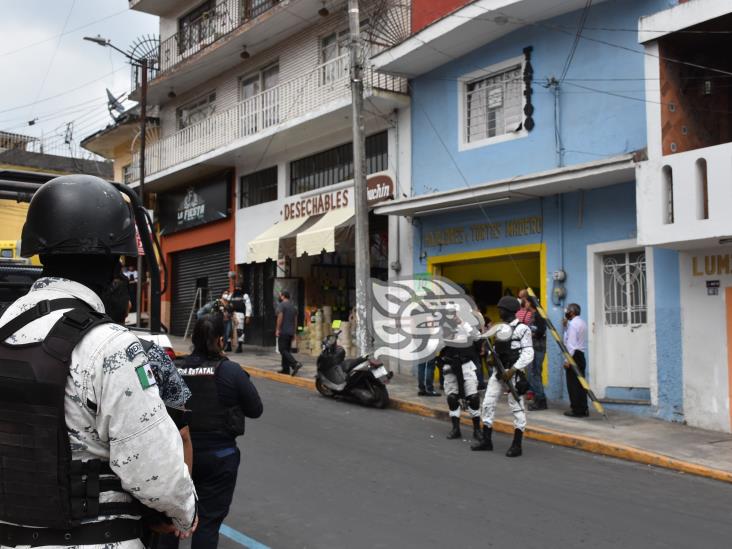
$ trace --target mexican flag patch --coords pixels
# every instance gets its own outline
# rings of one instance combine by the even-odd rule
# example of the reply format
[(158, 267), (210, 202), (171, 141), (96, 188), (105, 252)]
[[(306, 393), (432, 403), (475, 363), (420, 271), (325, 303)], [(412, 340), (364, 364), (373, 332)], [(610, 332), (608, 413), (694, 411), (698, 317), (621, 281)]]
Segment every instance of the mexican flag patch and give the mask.
[(149, 363), (147, 363), (136, 368), (137, 377), (143, 389), (146, 389), (157, 384), (151, 367)]

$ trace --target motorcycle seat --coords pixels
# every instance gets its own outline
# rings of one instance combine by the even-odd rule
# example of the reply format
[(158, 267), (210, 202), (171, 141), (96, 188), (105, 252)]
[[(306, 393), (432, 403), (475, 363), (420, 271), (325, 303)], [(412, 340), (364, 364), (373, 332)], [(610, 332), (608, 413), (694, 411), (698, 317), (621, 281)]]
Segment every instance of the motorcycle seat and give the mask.
[(364, 357), (356, 357), (358, 358), (346, 359), (342, 364), (342, 368), (345, 373), (349, 372), (354, 368), (366, 360)]

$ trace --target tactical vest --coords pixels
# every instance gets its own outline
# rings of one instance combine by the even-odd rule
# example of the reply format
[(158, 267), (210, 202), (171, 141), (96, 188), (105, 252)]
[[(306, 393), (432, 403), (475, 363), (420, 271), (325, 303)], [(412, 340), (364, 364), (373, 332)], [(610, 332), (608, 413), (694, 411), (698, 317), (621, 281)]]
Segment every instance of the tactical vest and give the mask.
[(214, 361), (206, 361), (197, 365), (191, 364), (185, 358), (176, 360), (176, 364), (192, 395), (186, 405), (192, 412), (189, 424), (190, 433), (220, 433), (233, 437), (243, 435), (245, 431), (245, 418), (240, 406), (224, 407), (221, 403), (219, 398), (216, 380), (218, 375), (218, 368), (225, 359)]
[(521, 347), (516, 348), (512, 348), (512, 343), (516, 341), (520, 342), (520, 338), (516, 334), (516, 328), (522, 324), (518, 323), (512, 327), (512, 332), (510, 338), (505, 341), (496, 340), (494, 346), (500, 360), (505, 368), (511, 368), (518, 360), (521, 353)]
[[(95, 327), (112, 321), (109, 317), (95, 311), (81, 300), (69, 298), (41, 301), (35, 307), (22, 313), (0, 328), (0, 521), (56, 529), (68, 529), (77, 526), (83, 520), (112, 515), (140, 515), (143, 507), (136, 501), (129, 503), (99, 503), (99, 493), (107, 491), (123, 492), (119, 478), (100, 479), (100, 475), (114, 475), (107, 462), (99, 460), (73, 460), (64, 410), (66, 388), (72, 351), (85, 335)], [(15, 345), (5, 343), (6, 339), (31, 322), (57, 310), (70, 309), (53, 326), (43, 341), (31, 344)]]

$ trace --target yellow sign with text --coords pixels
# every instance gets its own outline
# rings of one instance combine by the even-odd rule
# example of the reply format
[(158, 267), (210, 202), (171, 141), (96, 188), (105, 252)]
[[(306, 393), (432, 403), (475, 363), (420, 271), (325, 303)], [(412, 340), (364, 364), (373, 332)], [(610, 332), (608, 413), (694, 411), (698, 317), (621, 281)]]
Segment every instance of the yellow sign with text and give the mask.
[(695, 277), (706, 276), (725, 275), (732, 274), (731, 268), (732, 264), (732, 255), (728, 254), (715, 254), (717, 255), (696, 256), (692, 257), (692, 275)]
[(539, 216), (529, 216), (521, 218), (511, 219), (498, 223), (482, 223), (472, 224), (466, 227), (462, 226), (453, 227), (427, 232), (424, 238), (424, 246), (431, 247), (453, 245), (469, 242), (480, 242), (500, 239), (504, 237), (510, 238), (543, 233), (543, 218)]

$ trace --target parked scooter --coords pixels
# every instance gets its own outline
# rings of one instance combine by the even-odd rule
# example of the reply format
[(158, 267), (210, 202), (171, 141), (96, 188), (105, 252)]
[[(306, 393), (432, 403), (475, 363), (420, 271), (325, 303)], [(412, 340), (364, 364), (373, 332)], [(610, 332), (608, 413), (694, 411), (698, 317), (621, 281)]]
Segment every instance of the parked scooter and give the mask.
[(325, 337), (322, 342), (321, 353), (317, 360), (316, 388), (323, 396), (353, 399), (364, 405), (380, 408), (385, 408), (389, 402), (389, 395), (386, 385), (393, 375), (380, 360), (371, 359), (366, 355), (351, 359), (345, 359), (345, 349), (337, 344), (337, 337), (341, 332), (339, 330)]

